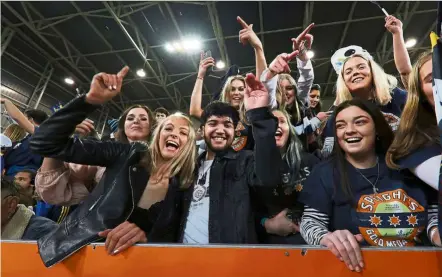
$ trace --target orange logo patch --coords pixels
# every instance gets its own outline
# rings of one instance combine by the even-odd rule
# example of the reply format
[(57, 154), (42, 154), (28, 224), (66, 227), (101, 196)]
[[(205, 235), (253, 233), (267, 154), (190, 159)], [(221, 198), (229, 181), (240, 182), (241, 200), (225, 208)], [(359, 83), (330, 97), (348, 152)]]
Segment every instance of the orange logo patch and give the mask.
[(360, 224), (359, 230), (366, 242), (373, 246), (392, 247), (413, 246), (415, 237), (425, 229), (425, 224), (423, 218), (426, 216), (424, 207), (420, 205), (417, 201), (407, 195), (405, 191), (401, 189), (375, 194), (365, 195), (361, 196), (357, 206), (357, 211)]

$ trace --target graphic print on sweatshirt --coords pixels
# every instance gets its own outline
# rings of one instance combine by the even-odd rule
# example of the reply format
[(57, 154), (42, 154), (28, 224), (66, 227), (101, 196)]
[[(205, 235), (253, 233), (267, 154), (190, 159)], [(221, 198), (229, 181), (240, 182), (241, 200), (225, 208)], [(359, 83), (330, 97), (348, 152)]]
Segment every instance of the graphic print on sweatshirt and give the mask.
[(414, 199), (409, 196), (402, 188), (375, 194), (363, 195), (359, 199), (356, 210), (359, 230), (367, 243), (373, 246), (388, 247), (394, 247), (415, 246), (415, 239), (425, 228), (427, 220), (426, 218), (427, 214), (424, 207)]

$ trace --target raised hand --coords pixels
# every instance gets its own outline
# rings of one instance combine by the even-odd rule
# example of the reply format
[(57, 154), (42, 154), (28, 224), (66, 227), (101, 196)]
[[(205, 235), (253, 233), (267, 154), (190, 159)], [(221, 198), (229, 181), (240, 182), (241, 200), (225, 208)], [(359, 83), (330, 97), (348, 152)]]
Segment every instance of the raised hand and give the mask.
[(324, 112), (320, 112), (315, 116), (321, 121), (323, 121), (327, 119), (330, 115), (329, 113)]
[(103, 104), (110, 100), (118, 94), (121, 90), (124, 78), (127, 74), (129, 70), (129, 66), (125, 66), (121, 71), (116, 74), (98, 73), (93, 77), (89, 92), (86, 95), (86, 102), (97, 105)]
[(126, 221), (112, 229), (108, 229), (97, 234), (101, 237), (106, 238), (105, 244), (105, 248), (109, 255), (115, 255), (127, 249), (138, 242), (147, 242), (146, 233), (136, 225), (127, 221)]
[(299, 54), (299, 50), (295, 50), (295, 51), (289, 54), (285, 53), (283, 53), (279, 55), (270, 63), (269, 67), (269, 71), (266, 77), (266, 80), (269, 80), (275, 76), (275, 75), (283, 73), (290, 73), (291, 71), (289, 66), (289, 62), (293, 59)]
[(332, 253), (347, 265), (350, 270), (360, 272), (364, 266), (363, 261), (362, 255), (359, 243), (363, 241), (362, 234), (354, 235), (347, 230), (337, 230), (329, 233), (322, 238), (320, 244), (327, 247)]
[(401, 21), (395, 17), (391, 15), (390, 15), (385, 18), (386, 23), (385, 26), (385, 27), (388, 31), (394, 35), (395, 34), (401, 34), (403, 30), (402, 29), (403, 25)]
[(208, 67), (213, 66), (215, 66), (215, 61), (212, 56), (204, 59), (204, 54), (202, 51), (200, 57), (200, 62), (199, 66), (198, 75), (196, 75), (200, 78), (204, 78), (206, 74)]
[(299, 226), (295, 224), (290, 220), (287, 218), (287, 214), (288, 210), (286, 208), (273, 218), (269, 219), (265, 222), (265, 226), (267, 233), (274, 234), (281, 236), (287, 236), (294, 233), (299, 232)]
[(248, 41), (254, 49), (262, 49), (262, 43), (256, 34), (253, 30), (253, 24), (248, 25), (242, 18), (238, 16), (237, 21), (239, 22), (243, 29), (239, 31), (239, 40), (244, 46)]
[(313, 43), (313, 39), (314, 39), (313, 35), (309, 34), (310, 30), (314, 27), (315, 23), (311, 23), (297, 38), (293, 38), (291, 39), (293, 43), (292, 47), (293, 51), (294, 51), (298, 50), (300, 54), (299, 55), (299, 59), (305, 62), (308, 60), (307, 54), (306, 53), (308, 49), (310, 49)]
[(263, 84), (251, 73), (248, 73), (245, 79), (247, 86), (244, 96), (244, 104), (246, 111), (253, 109), (269, 106), (269, 94), (267, 90)]

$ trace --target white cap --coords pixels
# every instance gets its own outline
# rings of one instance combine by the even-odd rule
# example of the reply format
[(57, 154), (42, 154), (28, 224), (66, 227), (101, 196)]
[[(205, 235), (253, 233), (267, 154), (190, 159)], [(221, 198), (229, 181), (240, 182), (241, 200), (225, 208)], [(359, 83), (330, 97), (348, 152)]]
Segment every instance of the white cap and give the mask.
[(12, 147), (12, 140), (11, 142), (10, 138), (3, 134), (0, 134), (0, 146), (3, 148), (7, 148)]
[(368, 51), (359, 46), (352, 45), (340, 49), (335, 52), (331, 58), (331, 62), (336, 73), (340, 74), (343, 64), (350, 58), (356, 55), (361, 56), (367, 60), (373, 60), (373, 58)]

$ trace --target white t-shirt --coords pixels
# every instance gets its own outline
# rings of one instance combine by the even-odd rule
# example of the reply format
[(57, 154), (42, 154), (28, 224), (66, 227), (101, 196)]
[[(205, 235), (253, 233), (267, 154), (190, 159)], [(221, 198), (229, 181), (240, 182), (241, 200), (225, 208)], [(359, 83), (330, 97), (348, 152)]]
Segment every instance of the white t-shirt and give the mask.
[(205, 161), (199, 169), (198, 178), (195, 184), (186, 225), (184, 233), (183, 243), (190, 244), (208, 244), (209, 242), (208, 230), (209, 220), (209, 209), (210, 205), (209, 190), (210, 171), (213, 160)]

